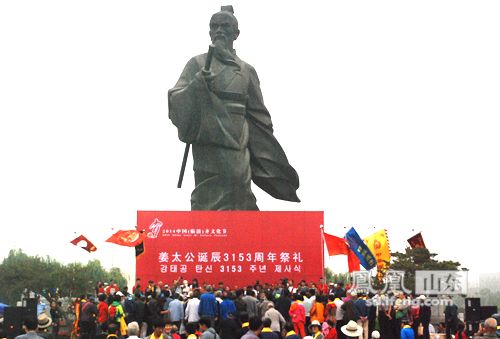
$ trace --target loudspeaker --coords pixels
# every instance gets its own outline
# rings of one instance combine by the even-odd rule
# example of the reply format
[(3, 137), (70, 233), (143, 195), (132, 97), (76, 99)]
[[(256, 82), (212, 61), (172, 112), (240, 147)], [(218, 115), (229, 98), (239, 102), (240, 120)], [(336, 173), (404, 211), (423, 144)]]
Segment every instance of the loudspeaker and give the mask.
[(479, 308), (480, 306), (480, 298), (465, 298), (465, 308)]
[(23, 307), (7, 307), (4, 311), (4, 335), (9, 339), (11, 339), (21, 334), (22, 334), (23, 314)]
[(496, 306), (481, 306), (480, 309), (481, 320), (485, 320), (490, 317), (494, 314), (498, 312), (498, 307)]
[(466, 331), (468, 336), (473, 336), (473, 334), (478, 332), (479, 330), (479, 322), (467, 322), (467, 324)]
[(22, 319), (31, 318), (37, 318), (37, 299), (33, 298), (27, 298), (22, 301), (23, 307), (24, 308), (22, 317), (24, 318)]
[(465, 298), (465, 321), (470, 322), (477, 322), (481, 320), (481, 313), (480, 298)]

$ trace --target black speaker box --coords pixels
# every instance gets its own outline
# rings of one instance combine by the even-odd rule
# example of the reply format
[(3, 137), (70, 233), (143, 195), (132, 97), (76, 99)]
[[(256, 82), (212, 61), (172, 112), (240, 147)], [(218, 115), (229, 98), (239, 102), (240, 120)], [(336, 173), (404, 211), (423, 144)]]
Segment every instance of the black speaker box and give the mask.
[(465, 298), (465, 308), (480, 308), (480, 298)]
[(24, 306), (23, 315), (23, 319), (28, 318), (37, 318), (37, 299), (33, 298), (23, 299), (23, 308)]
[(484, 320), (492, 316), (493, 314), (498, 313), (498, 307), (496, 306), (481, 306), (480, 308), (480, 312), (481, 320)]
[(480, 299), (478, 298), (465, 298), (465, 320), (468, 322), (477, 322), (481, 320), (481, 310)]
[(23, 314), (23, 307), (7, 307), (4, 311), (4, 321), (3, 325), (4, 327), (4, 334), (8, 339), (12, 339), (18, 335), (22, 334)]

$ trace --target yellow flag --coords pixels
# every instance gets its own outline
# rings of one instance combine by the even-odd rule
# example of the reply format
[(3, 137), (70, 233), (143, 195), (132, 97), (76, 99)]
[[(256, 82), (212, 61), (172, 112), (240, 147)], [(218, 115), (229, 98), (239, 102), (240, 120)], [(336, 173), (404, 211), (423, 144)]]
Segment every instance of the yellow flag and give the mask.
[(390, 261), (391, 255), (387, 233), (385, 229), (383, 229), (363, 239), (365, 243), (376, 258), (378, 271), (385, 270), (389, 268), (388, 262)]

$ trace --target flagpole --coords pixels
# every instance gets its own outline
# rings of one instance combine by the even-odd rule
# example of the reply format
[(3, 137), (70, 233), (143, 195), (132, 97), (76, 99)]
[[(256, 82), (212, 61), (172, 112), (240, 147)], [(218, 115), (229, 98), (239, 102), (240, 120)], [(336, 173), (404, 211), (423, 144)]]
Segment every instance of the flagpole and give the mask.
[[(111, 262), (111, 267), (114, 268), (114, 251), (112, 248), (111, 257), (112, 261)], [(112, 233), (114, 230), (114, 229), (112, 226), (111, 229)]]
[[(322, 264), (323, 275), (325, 283), (327, 284), (326, 272), (325, 261), (325, 256), (324, 249), (325, 245), (324, 232), (324, 225), (320, 225), (321, 238), (321, 242)], [(333, 269), (332, 272), (333, 274)]]

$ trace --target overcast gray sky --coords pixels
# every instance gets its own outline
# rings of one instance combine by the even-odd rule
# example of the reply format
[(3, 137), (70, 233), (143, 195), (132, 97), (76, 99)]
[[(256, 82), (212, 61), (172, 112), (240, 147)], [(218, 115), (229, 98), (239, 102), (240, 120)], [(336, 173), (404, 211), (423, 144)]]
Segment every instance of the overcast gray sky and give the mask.
[[(232, 1), (242, 34), (234, 44), (239, 56), (257, 69), (266, 104), (271, 113), (276, 135), (300, 177), (299, 204), (274, 200), (255, 187), (261, 210), (325, 210), (325, 231), (340, 237), (353, 225), (363, 237), (386, 227), (393, 250), (404, 250), (407, 238), (421, 230), (428, 247), (442, 259), (455, 260), (478, 272), (498, 271), (491, 263), (497, 256), (500, 196), (500, 121), (500, 46), (498, 42), (500, 5), (499, 1), (310, 1), (306, 2)], [(209, 17), (226, 3), (211, 1), (0, 1), (0, 227), (0, 259), (12, 248), (21, 248), (29, 254), (47, 255), (64, 262), (100, 259), (107, 268), (114, 265), (133, 272), (133, 250), (103, 242), (115, 230), (135, 227), (137, 210), (187, 210), (194, 183), (190, 158), (182, 190), (175, 187), (184, 148), (168, 118), (166, 92), (174, 85), (188, 58), (207, 51)], [(92, 255), (67, 243), (82, 232), (99, 247)], [(345, 257), (328, 261), (333, 271), (346, 271)]]

